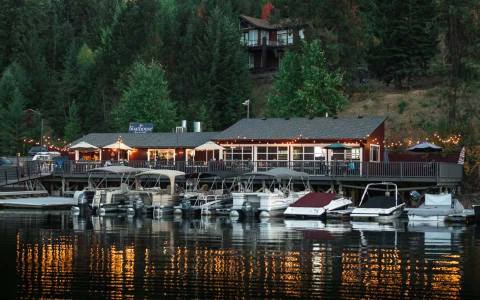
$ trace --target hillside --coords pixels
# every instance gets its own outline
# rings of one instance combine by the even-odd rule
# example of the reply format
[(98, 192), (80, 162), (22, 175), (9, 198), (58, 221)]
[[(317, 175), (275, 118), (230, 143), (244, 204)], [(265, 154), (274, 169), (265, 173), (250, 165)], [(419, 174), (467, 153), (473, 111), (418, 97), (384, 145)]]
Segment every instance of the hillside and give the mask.
[[(389, 117), (386, 126), (386, 133), (388, 138), (395, 140), (402, 139), (407, 137), (416, 138), (421, 138), (430, 135), (436, 126), (442, 114), (442, 104), (439, 98), (438, 88), (434, 86), (422, 86), (414, 88), (410, 90), (401, 91), (381, 86), (368, 91), (358, 92), (354, 93), (346, 107), (340, 114), (340, 116), (354, 116), (361, 115), (365, 116), (372, 115)], [(255, 116), (263, 116), (267, 98), (272, 86), (272, 79), (268, 77), (252, 80), (252, 94), (253, 106), (252, 111)]]

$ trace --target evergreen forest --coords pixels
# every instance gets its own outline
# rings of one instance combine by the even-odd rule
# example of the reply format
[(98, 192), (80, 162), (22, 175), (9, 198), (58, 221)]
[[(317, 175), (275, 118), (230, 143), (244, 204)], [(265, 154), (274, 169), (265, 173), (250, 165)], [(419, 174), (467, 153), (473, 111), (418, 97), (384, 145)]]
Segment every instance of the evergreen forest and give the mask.
[[(249, 71), (247, 49), (240, 41), (239, 14), (260, 17), (267, 1), (235, 0), (1, 0), (0, 7), (0, 119), (2, 125), (0, 148), (5, 155), (25, 151), (25, 141), (38, 141), (41, 120), (44, 135), (60, 144), (91, 132), (126, 131), (130, 121), (155, 123), (155, 131), (171, 131), (182, 119), (202, 121), (204, 130), (221, 130), (245, 116), (245, 107), (240, 104), (251, 97), (253, 80)], [(478, 144), (478, 121), (480, 113), (480, 0), (317, 0), (276, 0), (271, 2), (275, 8), (274, 18), (286, 18), (305, 27), (305, 41), (286, 53), (275, 79), (262, 115), (280, 117), (337, 115), (349, 102), (351, 97), (374, 81), (397, 90), (408, 90), (420, 79), (429, 79), (437, 83), (443, 111), (437, 127), (447, 132), (462, 133), (464, 144)]]

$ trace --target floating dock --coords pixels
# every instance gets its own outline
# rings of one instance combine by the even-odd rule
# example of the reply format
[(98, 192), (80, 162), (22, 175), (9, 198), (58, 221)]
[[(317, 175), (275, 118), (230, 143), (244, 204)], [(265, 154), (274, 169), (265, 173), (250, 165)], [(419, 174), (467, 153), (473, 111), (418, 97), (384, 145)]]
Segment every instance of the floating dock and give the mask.
[(27, 198), (5, 199), (0, 199), (0, 208), (20, 208), (43, 209), (68, 209), (77, 204), (73, 198), (61, 197), (31, 197)]

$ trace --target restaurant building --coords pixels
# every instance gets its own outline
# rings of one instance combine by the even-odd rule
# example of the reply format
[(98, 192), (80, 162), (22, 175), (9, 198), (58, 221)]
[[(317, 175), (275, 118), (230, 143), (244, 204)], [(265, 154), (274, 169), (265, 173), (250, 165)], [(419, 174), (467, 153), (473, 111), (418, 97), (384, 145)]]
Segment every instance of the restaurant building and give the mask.
[(220, 158), (220, 147), (210, 142), (219, 132), (169, 132), (167, 133), (91, 133), (74, 141), (69, 146), (71, 159), (77, 161), (81, 160), (90, 161), (114, 160), (145, 161), (156, 161), (169, 162), (195, 160), (207, 161), (214, 157)]
[(340, 161), (367, 162), (379, 162), (384, 160), (385, 117), (361, 117), (339, 118), (333, 118), (277, 118), (245, 119), (241, 120), (214, 137), (214, 141), (223, 147), (223, 157), (224, 161), (251, 160), (266, 165), (273, 162), (316, 162), (321, 161), (325, 162)]
[(222, 160), (226, 162), (237, 161), (252, 161), (259, 165), (271, 165), (275, 163), (280, 166), (282, 162), (325, 162), (342, 161), (365, 162), (379, 162), (384, 160), (384, 140), (385, 136), (384, 117), (361, 117), (335, 118), (269, 118), (243, 119), (221, 132), (139, 133), (91, 133), (71, 143), (70, 148), (73, 160), (105, 160), (114, 159), (173, 162), (178, 161), (199, 161)]

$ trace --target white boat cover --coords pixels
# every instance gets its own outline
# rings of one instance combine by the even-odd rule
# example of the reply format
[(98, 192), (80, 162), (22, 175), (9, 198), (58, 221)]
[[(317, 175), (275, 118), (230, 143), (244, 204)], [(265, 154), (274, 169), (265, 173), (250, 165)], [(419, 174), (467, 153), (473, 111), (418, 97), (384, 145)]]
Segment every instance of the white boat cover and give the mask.
[(452, 194), (447, 193), (449, 194), (426, 194), (425, 197), (425, 205), (428, 206), (451, 206), (452, 204)]

